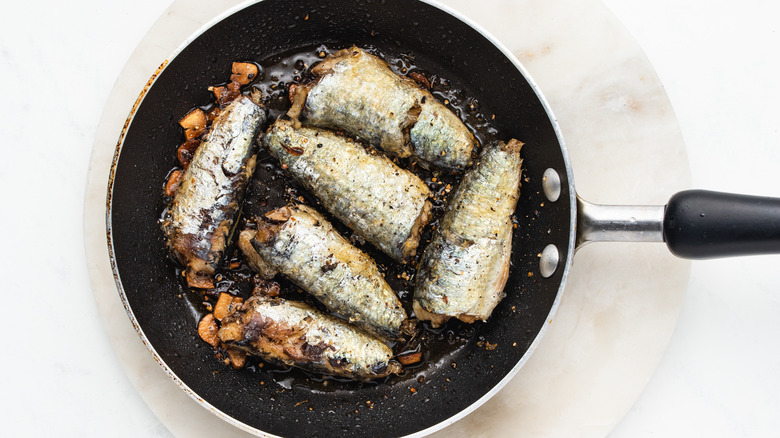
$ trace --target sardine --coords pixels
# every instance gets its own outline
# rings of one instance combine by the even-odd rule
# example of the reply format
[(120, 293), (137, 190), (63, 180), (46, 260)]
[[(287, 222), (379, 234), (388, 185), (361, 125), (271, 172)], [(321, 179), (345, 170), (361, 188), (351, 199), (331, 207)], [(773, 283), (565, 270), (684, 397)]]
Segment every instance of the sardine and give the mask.
[(459, 185), (448, 200), (445, 212), (430, 243), (423, 253), (417, 275), (414, 297), (413, 308), (418, 319), (431, 321), (437, 327), (452, 316), (470, 324), (476, 320), (487, 320), (495, 307), (504, 296), (503, 290), (509, 271), (513, 227), (512, 218), (520, 193), (522, 160), (520, 156), (521, 142), (513, 139), (507, 143), (495, 144), (484, 149), (476, 165), (467, 171)]
[(249, 180), (255, 169), (255, 146), (256, 134), (266, 118), (265, 110), (243, 95), (223, 109), (214, 121), (205, 141), (198, 147), (182, 178), (162, 225), (164, 231), (167, 236), (169, 248), (185, 268), (187, 281), (190, 286), (204, 288), (213, 286), (213, 276), (224, 251), (230, 231)]
[(401, 372), (401, 365), (392, 359), (392, 350), (378, 339), (336, 317), (324, 314), (303, 303), (259, 295), (253, 295), (236, 311), (223, 318), (218, 334), (220, 340), (230, 347), (237, 348), (268, 361), (297, 367), (310, 371), (363, 380), (378, 378)]
[(311, 84), (298, 86), (293, 89), (293, 106), (288, 114), (297, 119), (299, 115), (306, 124), (320, 127), (341, 129), (391, 154), (402, 158), (414, 155), (427, 163), (450, 169), (464, 169), (472, 163), (472, 152), (477, 142), (473, 135), (456, 114), (441, 103), (427, 90), (420, 87), (414, 80), (394, 73), (385, 61), (356, 47), (335, 52), (311, 69), (317, 80)]
[(296, 129), (291, 121), (279, 120), (269, 128), (264, 138), (264, 143), (271, 153), (296, 180), (318, 198), (326, 209), (360, 236), (396, 260), (403, 262), (415, 254), (419, 243), (420, 233), (429, 220), (431, 205), (429, 199), (431, 192), (424, 182), (414, 174), (397, 166), (386, 157), (370, 153), (360, 144), (348, 138), (323, 129), (303, 127)]
[[(250, 260), (260, 257), (262, 263), (281, 273), (322, 302), (328, 309), (342, 316), (359, 327), (384, 337), (397, 338), (406, 314), (399, 299), (380, 273), (374, 260), (342, 237), (324, 217), (310, 206), (298, 205), (270, 211), (264, 218), (258, 218), (256, 230), (249, 229), (242, 231), (242, 236), (254, 235), (249, 241), (251, 248), (242, 244), (241, 248)], [(240, 242), (245, 242), (247, 237), (241, 237)]]

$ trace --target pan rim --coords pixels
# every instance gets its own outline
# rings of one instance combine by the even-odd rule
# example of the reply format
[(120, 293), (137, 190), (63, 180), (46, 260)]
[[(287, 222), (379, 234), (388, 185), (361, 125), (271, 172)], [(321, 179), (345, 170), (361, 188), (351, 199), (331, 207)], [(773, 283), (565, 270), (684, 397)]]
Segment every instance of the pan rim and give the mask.
[[(571, 265), (576, 245), (576, 229), (577, 205), (572, 170), (569, 156), (560, 127), (549, 104), (531, 75), (513, 54), (499, 41), (481, 26), (459, 12), (434, 0), (415, 0), (445, 12), (471, 28), (488, 40), (518, 70), (534, 92), (545, 111), (554, 130), (564, 163), (570, 208), (569, 236), (567, 246), (567, 255), (559, 266), (562, 271), (560, 282), (555, 298), (546, 318), (546, 322), (537, 333), (534, 339), (523, 356), (504, 377), (480, 398), (454, 415), (441, 422), (406, 436), (411, 437), (420, 437), (429, 435), (458, 421), (477, 409), (500, 391), (519, 371), (523, 367), (540, 343), (558, 309)], [(126, 119), (115, 148), (109, 174), (106, 201), (106, 233), (110, 265), (118, 292), (124, 308), (134, 328), (154, 359), (177, 385), (196, 402), (223, 420), (242, 430), (257, 436), (273, 438), (277, 436), (248, 425), (240, 421), (212, 405), (193, 390), (174, 372), (158, 353), (147, 337), (139, 323), (130, 305), (119, 275), (115, 254), (112, 219), (114, 182), (119, 157), (124, 145), (128, 127), (132, 124), (138, 109), (152, 87), (171, 61), (194, 41), (215, 25), (232, 15), (264, 0), (246, 0), (231, 7), (216, 15), (183, 40), (164, 60), (139, 94)]]

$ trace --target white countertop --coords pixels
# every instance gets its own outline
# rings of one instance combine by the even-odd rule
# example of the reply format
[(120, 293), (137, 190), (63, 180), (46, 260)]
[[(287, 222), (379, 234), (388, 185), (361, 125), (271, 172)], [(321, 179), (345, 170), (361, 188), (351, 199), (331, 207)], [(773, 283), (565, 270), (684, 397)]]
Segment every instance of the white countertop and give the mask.
[[(95, 134), (111, 89), (134, 49), (171, 2), (144, 0), (123, 4), (81, 0), (73, 2), (17, 3), (4, 7), (6, 20), (0, 30), (0, 91), (6, 102), (0, 110), (4, 150), (11, 153), (0, 163), (5, 214), (1, 220), (12, 245), (2, 256), (7, 309), (0, 325), (11, 343), (0, 366), (3, 382), (1, 418), (8, 436), (172, 436), (161, 413), (149, 408), (124, 371), (104, 329), (89, 281), (82, 233), (84, 192)], [(738, 4), (692, 0), (603, 0), (641, 45), (666, 89), (687, 146), (693, 187), (780, 197), (780, 147), (780, 84), (780, 38), (775, 7), (764, 1), (750, 0)], [(780, 332), (780, 302), (775, 267), (778, 255), (692, 263), (689, 285), (668, 348), (641, 395), (610, 437), (771, 436), (780, 428), (780, 351), (772, 337)]]

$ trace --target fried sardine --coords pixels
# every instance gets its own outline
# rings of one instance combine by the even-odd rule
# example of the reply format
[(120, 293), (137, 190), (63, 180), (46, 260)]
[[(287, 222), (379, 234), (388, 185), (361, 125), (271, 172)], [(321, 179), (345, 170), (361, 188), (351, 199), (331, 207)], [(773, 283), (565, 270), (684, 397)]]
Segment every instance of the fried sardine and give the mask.
[(385, 61), (356, 47), (334, 52), (311, 70), (317, 78), (314, 83), (295, 87), (293, 91), (293, 106), (289, 114), (313, 126), (341, 129), (391, 154), (402, 158), (414, 155), (425, 162), (437, 166), (455, 170), (467, 168), (472, 163), (472, 152), (477, 142), (472, 134), (458, 116), (440, 102), (428, 91), (409, 78), (394, 73)]
[(253, 295), (236, 311), (223, 318), (218, 334), (220, 341), (232, 348), (237, 348), (268, 361), (294, 366), (307, 370), (362, 380), (378, 378), (401, 371), (401, 365), (391, 359), (393, 355), (392, 350), (380, 340), (335, 317), (324, 314), (305, 304), (261, 295)]
[(509, 274), (511, 246), (513, 228), (512, 215), (519, 197), (522, 160), (519, 153), (523, 143), (511, 139), (508, 143), (498, 143), (484, 149), (476, 165), (468, 171), (447, 203), (446, 210), (432, 239), (423, 254), (417, 276), (413, 306), (418, 319), (431, 321), (434, 326), (438, 326), (451, 317), (470, 323), (476, 320), (487, 320), (495, 307), (503, 297), (503, 290)]
[[(249, 261), (265, 277), (277, 271), (314, 296), (330, 310), (344, 317), (357, 326), (382, 336), (393, 338), (398, 337), (401, 325), (406, 318), (406, 314), (399, 299), (380, 273), (374, 260), (342, 237), (324, 217), (311, 207), (296, 205), (275, 210), (256, 220), (258, 229), (246, 229), (240, 234), (239, 245)], [(266, 265), (258, 269), (257, 265)]]
[(185, 268), (188, 285), (195, 287), (213, 287), (213, 275), (221, 258), (248, 182), (255, 169), (255, 136), (266, 118), (265, 110), (242, 95), (225, 108), (214, 121), (206, 139), (197, 149), (183, 176), (167, 214), (161, 225), (167, 236), (169, 248)]

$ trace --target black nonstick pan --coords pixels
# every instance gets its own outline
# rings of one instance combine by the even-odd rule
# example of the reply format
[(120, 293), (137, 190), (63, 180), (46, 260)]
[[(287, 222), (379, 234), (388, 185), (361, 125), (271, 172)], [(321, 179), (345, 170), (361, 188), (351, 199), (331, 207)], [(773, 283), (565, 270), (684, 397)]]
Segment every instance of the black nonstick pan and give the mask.
[[(119, 291), (135, 327), (158, 361), (182, 388), (209, 410), (237, 426), (260, 435), (293, 436), (398, 436), (427, 434), (460, 419), (498, 391), (527, 360), (527, 351), (540, 337), (558, 301), (576, 247), (592, 240), (666, 240), (674, 253), (692, 258), (780, 251), (779, 201), (700, 192), (686, 192), (674, 196), (667, 207), (608, 207), (589, 204), (576, 198), (565, 146), (549, 107), (527, 74), (512, 56), (479, 30), (434, 5), (418, 1), (317, 1), (265, 0), (234, 11), (194, 37), (167, 61), (132, 112), (117, 151), (109, 185), (107, 222), (110, 253)], [(504, 139), (517, 138), (526, 143), (523, 191), (516, 212), (518, 227), (514, 235), (511, 274), (505, 290), (507, 295), (488, 322), (468, 326), (454, 322), (432, 333), (423, 364), (383, 381), (367, 383), (347, 382), (259, 364), (235, 371), (218, 360), (210, 347), (198, 338), (195, 328), (204, 311), (199, 295), (185, 288), (165, 246), (158, 221), (165, 206), (162, 186), (175, 161), (175, 149), (182, 139), (177, 120), (193, 106), (205, 104), (211, 98), (206, 87), (226, 81), (232, 61), (256, 61), (269, 71), (276, 61), (292, 53), (315, 53), (319, 48), (338, 49), (354, 45), (365, 47), (431, 75), (448, 79), (447, 96), (472, 99), (493, 130), (483, 135)], [(271, 162), (257, 174), (252, 188), (257, 188), (274, 169)], [(397, 283), (395, 289), (410, 292), (406, 283)]]

